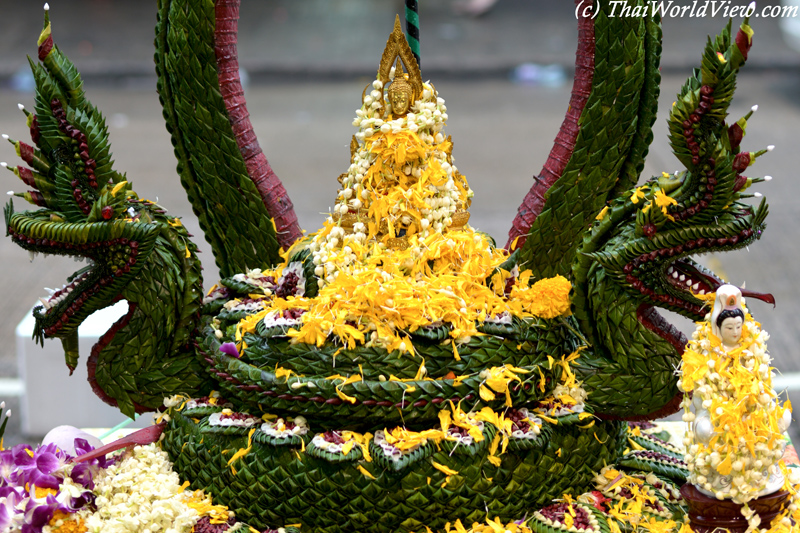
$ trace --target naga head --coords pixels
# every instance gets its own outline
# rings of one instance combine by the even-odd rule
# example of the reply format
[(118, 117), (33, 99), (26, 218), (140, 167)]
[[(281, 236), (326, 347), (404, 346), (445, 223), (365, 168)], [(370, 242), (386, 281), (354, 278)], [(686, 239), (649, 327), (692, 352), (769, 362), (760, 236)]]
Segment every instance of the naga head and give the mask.
[(123, 175), (113, 170), (106, 125), (102, 114), (85, 99), (80, 78), (74, 66), (53, 44), (49, 21), (46, 14), (44, 29), (39, 39), (39, 63), (30, 62), (36, 83), (35, 108), (33, 114), (20, 105), (27, 118), (33, 145), (8, 139), (27, 166), (5, 166), (20, 178), (31, 190), (16, 195), (42, 208), (34, 211), (15, 212), (11, 201), (5, 208), (6, 233), (17, 244), (30, 252), (32, 260), (37, 253), (71, 256), (88, 262), (88, 266), (75, 272), (60, 289), (51, 291), (34, 310), (35, 323), (34, 338), (42, 342), (45, 337), (61, 337), (66, 352), (68, 366), (73, 370), (77, 360), (77, 328), (88, 315), (115, 302), (128, 284), (134, 279), (152, 250), (163, 221), (157, 221), (158, 210), (149, 203), (138, 199)]
[[(725, 252), (748, 246), (762, 235), (768, 210), (764, 199), (756, 207), (742, 202), (753, 195), (746, 192), (752, 184), (771, 179), (746, 177), (743, 172), (761, 155), (772, 148), (754, 153), (743, 151), (740, 146), (747, 122), (752, 112), (730, 125), (726, 121), (728, 107), (732, 98), (738, 69), (744, 62), (751, 43), (752, 31), (745, 20), (735, 40), (731, 39), (730, 24), (717, 39), (708, 43), (700, 68), (683, 86), (672, 108), (669, 120), (670, 141), (676, 156), (685, 167), (684, 171), (659, 176), (615, 199), (600, 213), (584, 240), (574, 270), (577, 282), (577, 305), (597, 298), (598, 292), (606, 292), (607, 304), (627, 306), (635, 311), (639, 324), (665, 341), (680, 355), (686, 343), (686, 338), (655, 311), (657, 307), (675, 312), (694, 321), (702, 320), (709, 311), (709, 297), (724, 281), (694, 260), (697, 255)], [(771, 295), (743, 291), (744, 295), (775, 303)], [(622, 357), (623, 345), (609, 350), (614, 358)], [(596, 338), (602, 337), (604, 332), (595, 330)], [(659, 352), (665, 354), (670, 350), (666, 347)]]

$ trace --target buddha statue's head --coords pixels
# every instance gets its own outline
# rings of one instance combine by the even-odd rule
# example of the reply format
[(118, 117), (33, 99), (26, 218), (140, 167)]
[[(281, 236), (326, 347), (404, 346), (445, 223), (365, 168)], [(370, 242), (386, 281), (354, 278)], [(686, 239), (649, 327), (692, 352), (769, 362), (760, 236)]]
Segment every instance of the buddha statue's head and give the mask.
[(392, 114), (396, 117), (404, 116), (410, 109), (412, 102), (414, 91), (412, 85), (405, 77), (402, 66), (402, 62), (398, 59), (395, 69), (395, 74), (392, 82), (388, 89), (388, 98), (392, 108)]

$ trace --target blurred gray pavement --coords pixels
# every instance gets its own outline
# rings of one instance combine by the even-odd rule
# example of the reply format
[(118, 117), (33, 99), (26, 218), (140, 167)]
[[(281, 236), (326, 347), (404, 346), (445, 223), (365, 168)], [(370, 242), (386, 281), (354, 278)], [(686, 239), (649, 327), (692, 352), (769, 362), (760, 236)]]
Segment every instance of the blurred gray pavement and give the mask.
[[(514, 84), (508, 80), (509, 71), (521, 62), (556, 63), (571, 69), (576, 35), (572, 1), (500, 0), (495, 9), (477, 20), (453, 15), (450, 1), (421, 1), (423, 76), (431, 79), (447, 102), (456, 163), (475, 191), (471, 223), (504, 243), (516, 208), (542, 166), (568, 105), (571, 82), (551, 86)], [(335, 198), (337, 176), (348, 166), (352, 121), (364, 83), (374, 72), (400, 2), (385, 0), (317, 0), (267, 1), (243, 0), (240, 53), (252, 81), (247, 90), (248, 105), (260, 143), (295, 204), (302, 228), (317, 230)], [(772, 174), (775, 180), (758, 188), (770, 202), (769, 228), (762, 239), (746, 250), (703, 259), (734, 282), (755, 290), (775, 293), (778, 308), (751, 301), (752, 311), (771, 335), (769, 346), (777, 367), (788, 372), (800, 372), (800, 283), (797, 279), (800, 256), (800, 186), (796, 177), (800, 159), (796, 146), (800, 125), (800, 56), (784, 45), (775, 20), (754, 20), (756, 36), (750, 62), (742, 75), (731, 114), (736, 118), (759, 103), (744, 143), (749, 150), (776, 144), (776, 150), (758, 161), (752, 175)], [(107, 116), (117, 170), (126, 172), (136, 191), (181, 215), (201, 246), (207, 287), (215, 282), (217, 274), (210, 254), (177, 179), (170, 141), (162, 121), (151, 65), (155, 2), (96, 0), (51, 1), (55, 39), (86, 75), (86, 94)], [(27, 253), (0, 238), (0, 264), (5, 280), (0, 327), (0, 379), (17, 377), (13, 329), (47, 287), (60, 283), (78, 267), (66, 258), (29, 261)], [(9, 88), (27, 53), (34, 55), (42, 15), (38, 2), (0, 0), (0, 132), (25, 140), (28, 134), (16, 102), (32, 106), (32, 94)], [(677, 90), (698, 60), (707, 34), (721, 29), (725, 19), (666, 19), (661, 110), (644, 177), (679, 168), (667, 145), (665, 118)], [(26, 440), (12, 416), (6, 444)], [(17, 164), (12, 148), (0, 146), (0, 161)], [(71, 388), (89, 386), (69, 379), (64, 366), (64, 398)], [(7, 189), (24, 189), (11, 173), (2, 177)], [(693, 324), (678, 318), (680, 328), (690, 332)], [(791, 395), (800, 406), (800, 391)], [(792, 434), (800, 437), (796, 422)], [(27, 205), (16, 200), (17, 210)], [(6, 401), (16, 410), (13, 397)]]

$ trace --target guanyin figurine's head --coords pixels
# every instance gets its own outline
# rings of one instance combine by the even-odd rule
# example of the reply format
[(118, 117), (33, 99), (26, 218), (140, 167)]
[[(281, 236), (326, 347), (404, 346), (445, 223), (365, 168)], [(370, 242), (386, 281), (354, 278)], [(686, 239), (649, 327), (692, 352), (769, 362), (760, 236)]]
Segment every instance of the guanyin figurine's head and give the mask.
[(724, 309), (718, 316), (716, 320), (716, 325), (720, 332), (720, 336), (723, 346), (726, 350), (730, 350), (736, 347), (741, 339), (742, 333), (742, 327), (744, 320), (744, 312), (740, 309)]
[(742, 309), (742, 295), (740, 289), (732, 285), (727, 284), (720, 286), (717, 290), (711, 315), (711, 325), (712, 333), (722, 341), (723, 347), (727, 352), (737, 347), (741, 338), (744, 319), (744, 313)]

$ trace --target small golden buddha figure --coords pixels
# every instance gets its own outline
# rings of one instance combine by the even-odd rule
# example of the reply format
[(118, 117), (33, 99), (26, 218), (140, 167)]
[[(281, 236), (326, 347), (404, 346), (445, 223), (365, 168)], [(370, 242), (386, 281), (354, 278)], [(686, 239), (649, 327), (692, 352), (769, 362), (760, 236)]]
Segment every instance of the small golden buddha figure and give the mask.
[(396, 118), (406, 115), (410, 109), (414, 93), (413, 87), (405, 77), (402, 66), (402, 62), (398, 59), (396, 65), (394, 78), (388, 90), (388, 98), (392, 108), (391, 109), (392, 115)]

